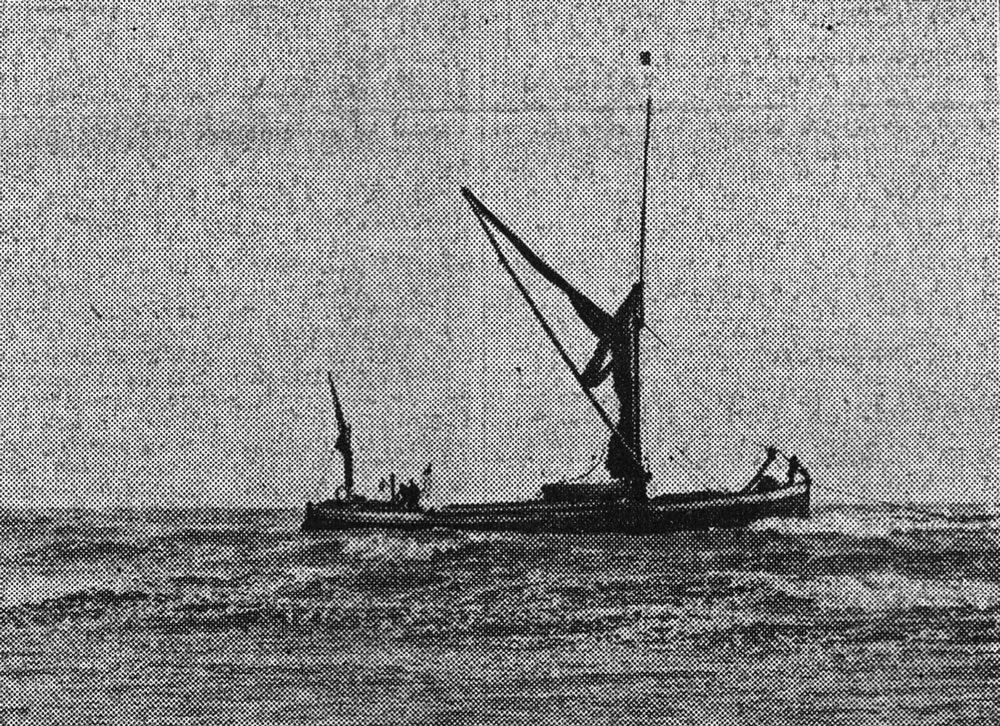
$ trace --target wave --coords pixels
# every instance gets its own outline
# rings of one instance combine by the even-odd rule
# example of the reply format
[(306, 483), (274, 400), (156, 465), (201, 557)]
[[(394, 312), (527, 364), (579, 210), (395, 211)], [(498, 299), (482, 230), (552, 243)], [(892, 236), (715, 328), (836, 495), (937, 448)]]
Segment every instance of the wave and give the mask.
[(884, 570), (867, 575), (831, 575), (814, 578), (797, 578), (771, 573), (732, 573), (734, 586), (747, 588), (758, 596), (776, 594), (800, 603), (808, 603), (823, 611), (861, 611), (869, 613), (917, 610), (947, 610), (964, 609), (985, 612), (1000, 608), (1000, 583), (975, 579), (940, 580), (915, 578), (894, 570)]
[(172, 586), (179, 589), (231, 589), (240, 586), (241, 582), (241, 578), (230, 578), (213, 575), (189, 574), (169, 577), (167, 582)]
[(163, 533), (154, 538), (153, 546), (191, 546), (220, 545), (239, 545), (253, 543), (262, 538), (262, 533), (256, 530), (249, 530), (235, 526), (219, 525), (195, 528), (185, 528)]
[(430, 561), (444, 556), (481, 550), (495, 542), (494, 538), (462, 533), (434, 532), (411, 535), (400, 533), (373, 531), (362, 534), (354, 533), (340, 536), (335, 539), (322, 539), (311, 542), (306, 552), (314, 554), (323, 553), (330, 555), (336, 552), (349, 560), (388, 563), (398, 563)]
[(394, 639), (487, 641), (500, 647), (533, 647), (539, 644), (597, 638), (675, 646), (680, 644), (777, 647), (790, 641), (823, 639), (856, 642), (919, 639), (958, 642), (1000, 642), (996, 619), (1000, 609), (1000, 588), (982, 581), (926, 581), (887, 571), (868, 577), (793, 578), (766, 573), (714, 573), (711, 588), (684, 596), (666, 595), (637, 602), (599, 587), (589, 588), (589, 595), (577, 598), (558, 588), (507, 581), (470, 589), (451, 587), (426, 567), (407, 572), (411, 580), (386, 587), (385, 577), (366, 589), (350, 578), (311, 567), (279, 581), (265, 578), (239, 583), (210, 578), (182, 580), (174, 590), (134, 581), (104, 582), (46, 597), (35, 597), (17, 607), (0, 609), (0, 622), (17, 626), (67, 623), (148, 630), (163, 628), (213, 632), (247, 628), (302, 627), (316, 633), (348, 631)]
[(145, 545), (114, 540), (92, 540), (73, 539), (61, 541), (49, 542), (28, 551), (21, 556), (22, 561), (39, 564), (78, 563), (91, 563), (106, 560), (122, 560), (135, 558), (143, 555), (149, 550)]
[(812, 520), (769, 520), (744, 529), (632, 538), (607, 535), (533, 537), (509, 533), (383, 532), (306, 534), (226, 521), (166, 530), (158, 525), (135, 536), (125, 528), (110, 534), (82, 534), (41, 544), (36, 533), (0, 580), (5, 589), (0, 614), (2, 623), (88, 623), (100, 619), (109, 628), (169, 628), (217, 630), (288, 626), (384, 634), (388, 638), (477, 639), (519, 647), (554, 639), (605, 638), (670, 643), (767, 643), (796, 638), (871, 639), (934, 636), (957, 642), (1000, 642), (1000, 545), (996, 523), (953, 511), (924, 519), (900, 510), (875, 512), (833, 507), (819, 510)]
[(773, 533), (781, 535), (806, 536), (841, 535), (857, 539), (886, 539), (908, 534), (919, 534), (976, 532), (1000, 535), (1000, 518), (984, 509), (969, 511), (937, 510), (931, 511), (897, 507), (883, 511), (852, 508), (833, 507), (817, 510), (810, 519), (789, 519), (773, 518), (757, 521), (750, 526), (751, 531)]

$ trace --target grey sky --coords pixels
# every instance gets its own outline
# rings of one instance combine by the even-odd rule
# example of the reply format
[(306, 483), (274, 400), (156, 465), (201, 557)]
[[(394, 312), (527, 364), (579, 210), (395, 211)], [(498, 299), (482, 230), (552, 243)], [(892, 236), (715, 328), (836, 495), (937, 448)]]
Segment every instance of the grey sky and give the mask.
[[(439, 499), (523, 497), (547, 477), (582, 471), (607, 438), (491, 254), (457, 190), (464, 183), (580, 287), (609, 309), (624, 297), (634, 270), (642, 125), (637, 52), (648, 47), (654, 57), (648, 315), (667, 345), (649, 344), (644, 392), (647, 444), (657, 490), (736, 485), (764, 442), (774, 442), (810, 462), (821, 497), (996, 500), (996, 9), (993, 3), (669, 3), (607, 10), (607, 3), (559, 3), (543, 14), (531, 4), (268, 4), (46, 5), (34, 0), (5, 4), (3, 53), (2, 352), (0, 491), (9, 504), (295, 504), (331, 488), (333, 424), (323, 371), (333, 369), (353, 422), (363, 489), (390, 469), (414, 476), (429, 458), (437, 462)], [(557, 297), (532, 284), (579, 361), (592, 345)]]

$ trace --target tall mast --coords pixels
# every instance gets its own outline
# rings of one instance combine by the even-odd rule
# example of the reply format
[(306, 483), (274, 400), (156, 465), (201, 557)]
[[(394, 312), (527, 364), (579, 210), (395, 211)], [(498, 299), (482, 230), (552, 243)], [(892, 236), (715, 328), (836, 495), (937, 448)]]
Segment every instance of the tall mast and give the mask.
[[(632, 414), (635, 434), (633, 449), (640, 458), (640, 467), (642, 467), (641, 454), (640, 352), (641, 330), (644, 325), (644, 293), (647, 197), (648, 177), (648, 159), (652, 105), (651, 95), (647, 98), (643, 156), (643, 169), (640, 214), (639, 269), (637, 309), (634, 314), (631, 325), (633, 408)], [(645, 481), (642, 488), (645, 490)]]
[(646, 221), (648, 174), (648, 158), (652, 104), (651, 96), (647, 97), (645, 131), (643, 155), (643, 172), (640, 217), (639, 267), (639, 282), (641, 286), (644, 282), (645, 246), (646, 240)]

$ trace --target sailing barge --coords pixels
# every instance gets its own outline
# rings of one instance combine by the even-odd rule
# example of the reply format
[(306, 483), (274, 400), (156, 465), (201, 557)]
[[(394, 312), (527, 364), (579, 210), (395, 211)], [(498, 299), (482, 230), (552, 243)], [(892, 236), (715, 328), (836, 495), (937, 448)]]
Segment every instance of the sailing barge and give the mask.
[[(652, 103), (647, 99), (644, 145), (638, 279), (614, 314), (606, 312), (549, 266), (467, 188), (461, 190), (499, 260), (610, 433), (605, 460), (607, 479), (593, 482), (567, 481), (543, 484), (541, 498), (529, 501), (450, 505), (435, 509), (420, 508), (418, 490), (410, 484), (407, 496), (398, 496), (394, 486), (390, 502), (369, 500), (354, 493), (350, 430), (330, 379), (340, 434), (335, 447), (344, 457), (345, 481), (331, 500), (306, 506), (303, 530), (448, 528), (470, 530), (538, 532), (596, 532), (645, 533), (745, 526), (759, 519), (778, 517), (808, 518), (810, 511), (811, 477), (795, 456), (788, 457), (784, 481), (768, 473), (780, 454), (775, 448), (768, 448), (765, 461), (741, 489), (728, 492), (709, 490), (649, 497), (646, 489), (652, 476), (643, 464), (640, 398), (640, 336), (644, 328), (644, 276), (649, 137)], [(511, 265), (496, 237), (500, 234), (544, 279), (565, 294), (577, 315), (597, 340), (595, 352), (582, 371), (576, 366)], [(619, 406), (617, 422), (613, 421), (593, 392), (610, 377)]]

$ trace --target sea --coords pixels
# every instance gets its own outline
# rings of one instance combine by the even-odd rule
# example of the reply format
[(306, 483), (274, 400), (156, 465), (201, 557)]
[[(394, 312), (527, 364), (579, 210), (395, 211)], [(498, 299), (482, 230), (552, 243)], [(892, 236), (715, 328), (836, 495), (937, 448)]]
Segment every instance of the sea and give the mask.
[(1000, 722), (1000, 516), (994, 507), (818, 506), (811, 520), (766, 520), (749, 528), (649, 536), (366, 532), (309, 534), (298, 531), (299, 512), (291, 510), (198, 510), (8, 511), (0, 516), (0, 724), (710, 724), (988, 724)]

